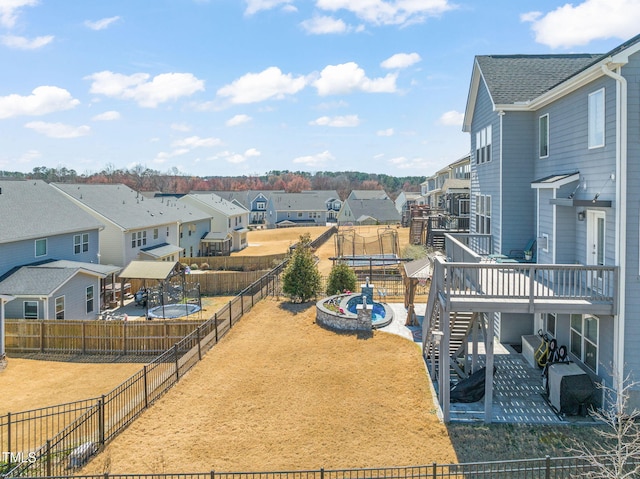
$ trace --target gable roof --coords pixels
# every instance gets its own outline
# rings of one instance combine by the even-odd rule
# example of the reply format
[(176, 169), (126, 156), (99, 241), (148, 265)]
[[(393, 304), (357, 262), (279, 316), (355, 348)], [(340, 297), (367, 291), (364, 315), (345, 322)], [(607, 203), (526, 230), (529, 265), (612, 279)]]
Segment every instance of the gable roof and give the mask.
[(248, 212), (248, 209), (237, 201), (229, 201), (211, 192), (206, 193), (191, 193), (181, 198), (178, 202), (183, 203), (189, 199), (194, 201), (195, 208), (202, 209), (210, 208), (226, 216), (236, 216)]
[(78, 274), (82, 273), (93, 276), (101, 277), (105, 276), (98, 272), (85, 269), (81, 266), (69, 267), (62, 265), (56, 265), (52, 263), (45, 263), (47, 264), (22, 266), (10, 274), (5, 275), (5, 279), (0, 282), (0, 288), (4, 294), (16, 296), (39, 296), (37, 295), (49, 296)]
[(306, 191), (299, 193), (272, 193), (270, 199), (270, 205), (277, 211), (327, 211), (327, 201), (340, 199), (336, 191)]
[(89, 208), (99, 215), (126, 230), (157, 226), (173, 223), (204, 220), (210, 218), (202, 211), (185, 204), (180, 204), (177, 199), (168, 197), (156, 198), (149, 198), (123, 184), (64, 184), (56, 183), (52, 185), (65, 194)]
[[(244, 207), (250, 210), (251, 208), (251, 203), (260, 195), (264, 196), (267, 201), (270, 195), (273, 191), (269, 190), (250, 190), (228, 191), (213, 190), (215, 191), (191, 191), (190, 194), (201, 194), (212, 193), (228, 201), (236, 200), (238, 202)], [(277, 192), (283, 192), (282, 190)]]
[(604, 54), (530, 55), (481, 55), (475, 57), (471, 82), (463, 124), (463, 131), (470, 131), (478, 91), (482, 81), (486, 87), (496, 110), (527, 110), (549, 101), (556, 95), (569, 91), (605, 74), (599, 66), (609, 64), (613, 66), (624, 65), (628, 60), (628, 56), (640, 50), (640, 34)]
[(375, 198), (373, 199), (347, 199), (347, 203), (353, 217), (361, 221), (361, 218), (371, 217), (376, 220), (384, 222), (393, 221), (400, 221), (401, 219), (400, 215), (395, 206), (394, 202), (389, 199), (383, 199)]
[(71, 233), (96, 229), (101, 229), (104, 225), (42, 180), (0, 180), (0, 236), (0, 243), (4, 243), (29, 239), (40, 238), (53, 235)]
[(381, 199), (388, 198), (387, 193), (383, 190), (352, 190), (349, 195), (347, 199), (357, 199), (361, 200), (368, 199)]

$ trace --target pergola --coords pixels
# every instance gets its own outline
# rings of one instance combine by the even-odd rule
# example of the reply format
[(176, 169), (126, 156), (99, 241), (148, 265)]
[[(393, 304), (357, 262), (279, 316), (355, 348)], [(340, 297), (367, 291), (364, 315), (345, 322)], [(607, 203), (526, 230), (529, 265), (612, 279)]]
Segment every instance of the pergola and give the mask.
[(405, 285), (404, 305), (407, 310), (407, 315), (406, 326), (418, 326), (419, 324), (414, 306), (416, 291), (418, 285), (425, 285), (431, 278), (433, 268), (429, 257), (420, 259), (405, 263), (402, 269), (404, 285)]
[[(185, 281), (185, 270), (180, 262), (160, 261), (150, 261), (132, 260), (120, 274), (121, 287), (124, 291), (124, 285), (127, 279), (138, 279), (143, 281), (144, 288), (147, 288), (146, 280), (154, 280), (164, 285), (177, 276), (181, 276), (181, 283), (184, 287)], [(121, 295), (121, 306), (124, 306), (124, 299)]]

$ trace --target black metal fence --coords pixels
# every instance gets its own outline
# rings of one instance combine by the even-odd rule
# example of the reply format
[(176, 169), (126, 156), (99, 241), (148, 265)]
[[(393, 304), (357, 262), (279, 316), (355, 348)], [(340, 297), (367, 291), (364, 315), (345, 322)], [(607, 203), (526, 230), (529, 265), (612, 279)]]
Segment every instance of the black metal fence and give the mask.
[[(156, 473), (152, 474), (112, 474), (106, 473), (98, 475), (72, 476), (77, 479), (438, 479), (564, 479), (586, 477), (589, 472), (594, 472), (606, 467), (614, 460), (610, 457), (598, 457), (600, 467), (587, 457), (573, 457), (555, 458), (547, 457), (538, 459), (456, 464), (435, 464), (418, 466), (358, 469), (327, 469), (271, 472), (216, 472), (173, 474)], [(638, 466), (638, 461), (629, 461), (625, 469), (629, 471)], [(70, 476), (45, 476), (49, 479), (65, 479)]]
[(60, 475), (85, 463), (87, 459), (125, 428), (178, 381), (188, 371), (259, 301), (280, 291), (280, 274), (285, 266), (284, 262), (244, 290), (208, 320), (109, 393), (100, 397), (56, 406), (0, 416), (0, 472), (4, 472), (7, 477)]
[[(269, 272), (243, 290), (223, 307), (210, 319), (202, 324), (109, 393), (97, 398), (0, 416), (0, 477), (31, 477), (57, 476), (82, 465), (96, 452), (125, 428), (170, 388), (203, 357), (258, 301), (269, 296), (279, 296), (281, 292), (280, 276), (289, 261), (286, 259)], [(314, 240), (311, 245), (314, 249), (327, 241), (337, 230), (333, 227)]]

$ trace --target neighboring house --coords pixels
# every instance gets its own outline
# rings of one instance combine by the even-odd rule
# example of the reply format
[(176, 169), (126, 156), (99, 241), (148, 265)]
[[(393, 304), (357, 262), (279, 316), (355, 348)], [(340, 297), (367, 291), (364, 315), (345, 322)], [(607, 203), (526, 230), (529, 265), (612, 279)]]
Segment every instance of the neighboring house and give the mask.
[(401, 220), (400, 214), (397, 210), (393, 201), (387, 197), (386, 199), (375, 198), (369, 199), (347, 199), (338, 215), (337, 221), (338, 225), (344, 225), (348, 224), (357, 225), (400, 224)]
[(328, 223), (335, 222), (340, 208), (342, 204), (336, 191), (315, 190), (298, 193), (283, 193), (275, 192), (271, 193), (267, 207), (267, 226), (271, 228), (295, 226), (324, 226)]
[(205, 213), (210, 220), (209, 233), (202, 237), (202, 242), (204, 243), (202, 256), (227, 255), (234, 251), (240, 251), (248, 246), (247, 236), (249, 221), (249, 210), (236, 201), (228, 201), (213, 193), (193, 193), (183, 196), (178, 200), (180, 204), (189, 206)]
[[(492, 294), (487, 294), (487, 285), (479, 285), (484, 274), (498, 274), (489, 265), (475, 270), (465, 294), (482, 288), (484, 296), (460, 305), (455, 298), (463, 292), (455, 287), (458, 276), (471, 278), (465, 264), (448, 264), (448, 292), (438, 291), (444, 301), (429, 305), (425, 317), (448, 316), (466, 310), (480, 315), (501, 342), (520, 344), (523, 337), (541, 330), (568, 348), (570, 358), (594, 379), (618, 390), (629, 377), (634, 381), (629, 407), (640, 408), (640, 388), (634, 373), (640, 370), (640, 297), (637, 293), (640, 259), (640, 74), (640, 35), (605, 54), (515, 55), (479, 56), (475, 58), (463, 129), (471, 134), (471, 230), (465, 244), (452, 238), (447, 245), (447, 257), (484, 261), (488, 253), (510, 255), (511, 250), (520, 250), (533, 242), (533, 262), (522, 294), (494, 284)], [(500, 264), (500, 275), (512, 275), (506, 284), (518, 284), (520, 263)], [(442, 287), (444, 268), (437, 268), (431, 285)], [(487, 366), (490, 370), (494, 355), (487, 354)], [(445, 334), (442, 348), (446, 348), (450, 338)], [(486, 416), (490, 421), (492, 411), (485, 409)], [(491, 390), (485, 403), (491, 403)]]
[(441, 197), (439, 201), (447, 214), (460, 217), (468, 217), (470, 213), (470, 187), (471, 183), (470, 179), (471, 175), (470, 160), (470, 155), (467, 155), (448, 166), (449, 170), (448, 177), (441, 186)]
[(363, 200), (374, 199), (388, 199), (388, 195), (385, 191), (380, 189), (381, 190), (352, 190), (348, 196), (346, 200), (355, 199)]
[(417, 205), (423, 203), (423, 198), (419, 192), (406, 192), (402, 191), (397, 197), (394, 203), (397, 210), (401, 216), (402, 226), (408, 226), (410, 221), (410, 213), (412, 205)]
[[(245, 190), (247, 191), (211, 191), (215, 194), (228, 201), (236, 201), (249, 211), (249, 225), (253, 226), (266, 225), (266, 218), (267, 206), (270, 195), (276, 191), (269, 191)], [(195, 191), (191, 193), (208, 193), (206, 192)], [(278, 191), (276, 193), (284, 193), (284, 191)]]
[(149, 198), (123, 184), (55, 184), (51, 185), (105, 225), (100, 234), (100, 261), (124, 267), (132, 260), (148, 260), (177, 261), (186, 255), (200, 256), (202, 252), (201, 238), (209, 232), (210, 217), (201, 211), (180, 203), (173, 197)]
[(105, 279), (119, 271), (120, 267), (101, 264), (99, 252), (99, 234), (103, 227), (101, 222), (67, 199), (55, 189), (41, 180), (0, 181), (0, 285), (0, 295), (16, 298), (5, 306), (5, 317), (32, 319), (95, 319), (99, 313), (102, 303), (108, 301), (104, 294)]

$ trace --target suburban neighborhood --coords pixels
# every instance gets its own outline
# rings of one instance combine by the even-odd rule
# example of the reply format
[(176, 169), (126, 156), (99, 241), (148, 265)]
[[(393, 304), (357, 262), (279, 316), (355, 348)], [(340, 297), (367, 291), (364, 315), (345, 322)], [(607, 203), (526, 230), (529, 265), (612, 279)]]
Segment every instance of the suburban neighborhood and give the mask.
[[(106, 172), (45, 180), (34, 174), (0, 176), (0, 379), (7, 376), (5, 399), (0, 398), (0, 478), (81, 476), (108, 479), (109, 474), (149, 474), (167, 479), (194, 469), (204, 479), (236, 470), (296, 477), (304, 470), (310, 479), (365, 477), (597, 477), (594, 471), (617, 471), (609, 477), (638, 477), (640, 386), (640, 148), (640, 34), (604, 53), (476, 54), (467, 76), (468, 92), (461, 125), (469, 150), (413, 180), (406, 176), (396, 189), (384, 186), (382, 177), (366, 176), (347, 185), (326, 175), (311, 188), (311, 174), (277, 172), (281, 182), (257, 179), (222, 190), (218, 178), (166, 179), (166, 188), (142, 187), (150, 174), (133, 175), (139, 182), (110, 181)], [(108, 377), (111, 363), (137, 363), (135, 374), (111, 380), (109, 388), (76, 398), (56, 394), (84, 378), (70, 370), (77, 363), (101, 363), (92, 375)], [(68, 363), (69, 375), (41, 386), (21, 368), (46, 368), (48, 363)], [(30, 390), (39, 388), (58, 401), (26, 407)], [(366, 79), (362, 91), (381, 83)]]

